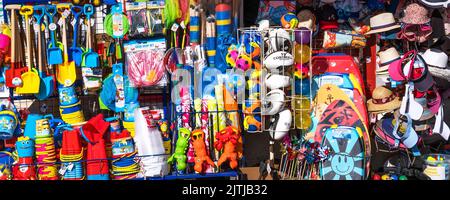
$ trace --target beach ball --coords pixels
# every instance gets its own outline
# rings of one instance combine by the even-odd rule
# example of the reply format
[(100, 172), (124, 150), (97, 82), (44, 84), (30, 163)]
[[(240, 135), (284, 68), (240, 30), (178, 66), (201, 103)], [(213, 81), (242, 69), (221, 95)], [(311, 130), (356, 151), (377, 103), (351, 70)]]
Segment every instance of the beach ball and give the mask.
[(309, 75), (309, 66), (306, 64), (302, 64), (296, 63), (295, 66), (295, 70), (294, 74), (296, 78), (300, 79), (307, 78)]
[(247, 54), (242, 54), (238, 56), (236, 60), (236, 67), (245, 71), (250, 68), (252, 60), (251, 59)]
[(295, 94), (298, 95), (310, 95), (310, 83), (309, 79), (301, 79), (295, 78)]
[(260, 131), (261, 129), (261, 116), (257, 115), (249, 115), (251, 116), (246, 116), (244, 119), (244, 129), (247, 131), (251, 132)]
[(228, 47), (228, 52), (225, 59), (227, 64), (232, 67), (235, 67), (236, 65), (236, 61), (238, 57), (238, 53), (239, 54), (236, 46), (234, 45), (230, 45), (229, 49)]
[(309, 44), (310, 42), (311, 36), (311, 32), (308, 28), (304, 27), (300, 27), (299, 29), (295, 31), (295, 41), (299, 44)]
[(293, 13), (287, 13), (283, 15), (280, 20), (283, 28), (293, 28), (297, 27), (299, 21), (298, 20), (297, 16)]
[(295, 47), (295, 58), (294, 58), (296, 63), (304, 64), (305, 63), (309, 62), (311, 54), (311, 50), (308, 45), (296, 44)]

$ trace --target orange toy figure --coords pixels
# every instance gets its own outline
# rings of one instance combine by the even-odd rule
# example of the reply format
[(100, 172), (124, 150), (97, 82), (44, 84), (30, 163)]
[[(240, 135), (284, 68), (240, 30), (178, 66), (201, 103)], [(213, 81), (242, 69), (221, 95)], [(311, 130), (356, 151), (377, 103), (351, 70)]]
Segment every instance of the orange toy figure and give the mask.
[(202, 166), (205, 161), (210, 165), (214, 167), (215, 167), (215, 165), (211, 158), (208, 156), (205, 141), (204, 133), (202, 129), (196, 129), (192, 131), (192, 135), (191, 138), (195, 153), (195, 161), (194, 170), (199, 173), (203, 173), (203, 166)]
[(235, 169), (238, 165), (238, 160), (237, 162), (238, 154), (236, 150), (236, 147), (240, 138), (240, 134), (237, 128), (232, 126), (227, 126), (226, 128), (222, 130), (217, 134), (216, 133), (216, 138), (217, 140), (214, 145), (217, 150), (219, 150), (223, 149), (223, 153), (222, 154), (218, 161), (218, 166), (219, 166), (224, 162), (228, 160), (231, 162), (229, 164), (232, 169)]

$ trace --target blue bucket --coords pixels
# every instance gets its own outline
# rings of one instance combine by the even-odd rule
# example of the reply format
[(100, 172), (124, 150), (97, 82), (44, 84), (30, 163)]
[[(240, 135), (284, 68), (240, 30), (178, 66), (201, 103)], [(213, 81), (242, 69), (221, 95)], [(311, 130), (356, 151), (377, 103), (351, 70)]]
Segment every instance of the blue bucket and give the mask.
[(60, 106), (67, 106), (75, 104), (79, 101), (76, 94), (75, 89), (73, 86), (65, 87), (60, 86), (58, 89), (59, 95)]
[(42, 115), (38, 114), (29, 114), (27, 117), (26, 123), (24, 131), (24, 136), (28, 137), (31, 139), (35, 139), (36, 133), (36, 121), (44, 118)]
[(11, 111), (6, 110), (0, 112), (0, 139), (11, 139), (17, 127), (18, 123), (18, 121), (16, 115)]
[(28, 137), (23, 137), (23, 136), (18, 138), (18, 141), (16, 141), (16, 148), (19, 158), (33, 157), (35, 152), (34, 150), (35, 144), (34, 146), (34, 141)]

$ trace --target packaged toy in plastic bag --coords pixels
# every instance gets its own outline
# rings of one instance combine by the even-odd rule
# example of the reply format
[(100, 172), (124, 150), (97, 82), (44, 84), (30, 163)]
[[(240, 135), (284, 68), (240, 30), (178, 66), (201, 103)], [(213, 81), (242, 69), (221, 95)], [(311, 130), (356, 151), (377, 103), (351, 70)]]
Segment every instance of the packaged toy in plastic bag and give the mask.
[(130, 38), (142, 38), (147, 37), (151, 35), (149, 22), (147, 14), (147, 6), (146, 2), (135, 2), (131, 3), (127, 3), (127, 16), (130, 26), (130, 27), (128, 35)]
[(149, 20), (150, 30), (150, 34), (153, 35), (163, 34), (164, 25), (163, 14), (162, 15), (164, 8), (164, 2), (148, 2), (147, 5), (148, 14)]
[(358, 48), (365, 47), (366, 45), (366, 39), (364, 36), (347, 32), (337, 32), (325, 31), (324, 33), (323, 48), (328, 49), (342, 47), (346, 47), (350, 46), (354, 48)]

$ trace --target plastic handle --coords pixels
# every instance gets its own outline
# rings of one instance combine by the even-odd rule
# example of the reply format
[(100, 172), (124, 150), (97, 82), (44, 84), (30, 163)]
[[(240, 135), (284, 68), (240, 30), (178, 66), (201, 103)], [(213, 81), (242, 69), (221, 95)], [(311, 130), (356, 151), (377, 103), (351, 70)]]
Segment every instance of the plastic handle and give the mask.
[(54, 22), (53, 21), (53, 18), (52, 18), (56, 13), (57, 10), (55, 5), (48, 5), (46, 8), (46, 13), (49, 17), (50, 23)]
[(93, 5), (89, 4), (85, 4), (83, 8), (83, 11), (85, 15), (89, 18), (94, 14), (94, 9)]
[(80, 17), (83, 11), (83, 7), (79, 6), (72, 6), (71, 9), (72, 12), (75, 20), (73, 31), (73, 38), (72, 47), (75, 48), (76, 48), (77, 44), (78, 26)]
[(40, 25), (45, 14), (45, 7), (43, 6), (34, 6), (34, 11), (33, 15), (36, 19), (37, 20), (37, 24), (39, 24)]
[(27, 5), (24, 6), (23, 5), (19, 11), (20, 14), (25, 16), (29, 16), (33, 14), (33, 8), (34, 7)]
[[(50, 5), (46, 6), (45, 12), (48, 17), (49, 23), (49, 25), (54, 23), (54, 19), (53, 18), (55, 15), (57, 10), (55, 5)], [(55, 32), (56, 31), (48, 29), (50, 30), (50, 38), (52, 47), (55, 48), (56, 46), (55, 36)]]
[(78, 20), (83, 11), (84, 8), (81, 6), (72, 6), (71, 8), (71, 12), (72, 12), (76, 20)]
[(56, 9), (57, 7), (57, 11), (58, 13), (62, 13), (66, 10), (70, 10), (70, 4), (57, 4)]

